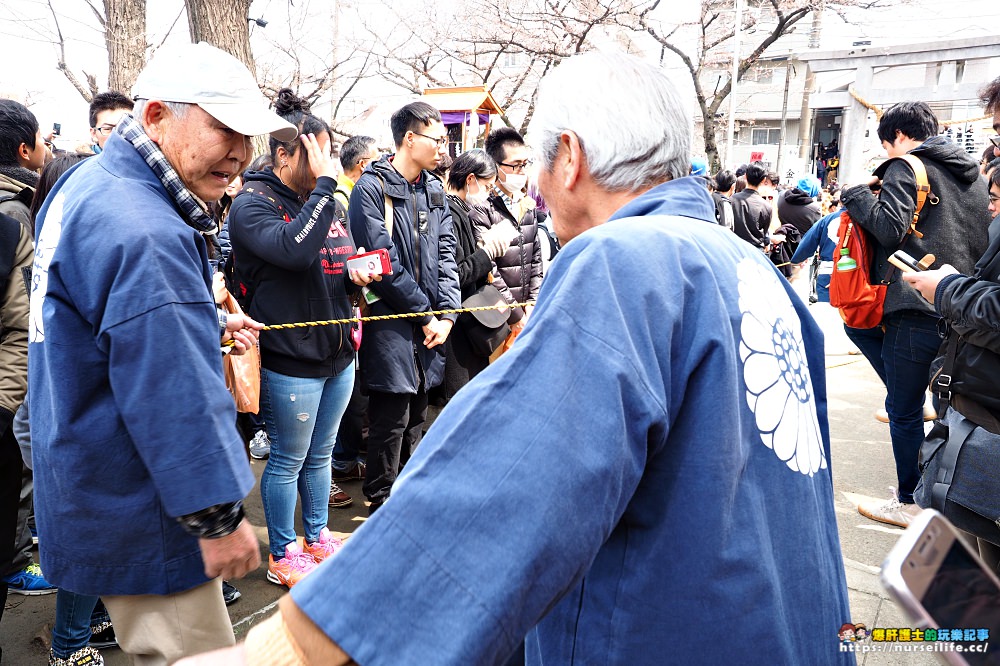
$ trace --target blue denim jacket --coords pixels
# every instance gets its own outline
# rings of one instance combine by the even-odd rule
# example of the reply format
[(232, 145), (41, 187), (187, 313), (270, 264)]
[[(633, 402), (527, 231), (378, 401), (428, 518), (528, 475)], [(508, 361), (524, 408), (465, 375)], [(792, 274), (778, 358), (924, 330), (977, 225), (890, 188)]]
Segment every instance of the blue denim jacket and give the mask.
[(834, 510), (821, 333), (798, 298), (763, 254), (714, 223), (713, 203), (703, 186), (687, 178), (657, 187), (628, 204), (609, 222), (570, 241), (553, 262), (531, 319), (514, 347), (455, 396), (425, 437), (386, 503), (331, 560), (292, 590), (294, 600), (313, 621), (360, 664), (500, 664), (525, 638), (528, 664), (758, 663), (853, 663), (853, 655), (838, 653), (836, 629), (851, 618)]
[(198, 542), (179, 527), (175, 517), (246, 497), (254, 482), (235, 423), (235, 404), (225, 387), (219, 350), (219, 327), (210, 287), (211, 277), (204, 240), (182, 220), (163, 186), (133, 147), (117, 134), (110, 137), (103, 153), (80, 164), (57, 182), (38, 218), (29, 328), (29, 381), (36, 517), (46, 578), (55, 585), (79, 593), (103, 595), (170, 594), (192, 588), (207, 581)]

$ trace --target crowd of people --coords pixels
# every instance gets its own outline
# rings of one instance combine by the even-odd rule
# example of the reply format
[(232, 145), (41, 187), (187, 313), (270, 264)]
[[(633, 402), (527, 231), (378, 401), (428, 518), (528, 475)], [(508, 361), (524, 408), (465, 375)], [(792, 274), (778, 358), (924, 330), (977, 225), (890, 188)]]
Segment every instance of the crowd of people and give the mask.
[[(903, 527), (913, 518), (929, 365), (939, 345), (935, 289), (973, 271), (989, 244), (1000, 175), (943, 137), (928, 105), (904, 102), (886, 111), (877, 130), (889, 157), (910, 153), (924, 160), (938, 204), (922, 215), (920, 238), (908, 238), (915, 202), (913, 174), (893, 162), (872, 181), (838, 189), (807, 173), (787, 187), (760, 161), (708, 175), (705, 160), (693, 159), (686, 106), (664, 72), (631, 56), (587, 54), (570, 58), (543, 79), (536, 104), (531, 145), (512, 127), (490, 131), (483, 146), (451, 158), (441, 114), (425, 101), (406, 104), (391, 116), (392, 149), (365, 135), (343, 140), (291, 90), (283, 89), (269, 110), (249, 70), (229, 54), (203, 44), (162, 50), (143, 70), (131, 94), (98, 94), (90, 108), (91, 154), (52, 155), (31, 111), (11, 100), (0, 100), (0, 359), (0, 536), (1, 593), (57, 594), (50, 665), (103, 664), (98, 648), (119, 644), (138, 664), (159, 665), (221, 648), (187, 663), (567, 663), (574, 660), (640, 664), (665, 651), (703, 664), (745, 657), (745, 646), (767, 641), (769, 662), (850, 663), (853, 658), (821, 638), (851, 615), (834, 514), (822, 334), (789, 282), (809, 262), (819, 304), (825, 301), (842, 210), (878, 241), (872, 275), (888, 271), (887, 257), (905, 241), (912, 254), (933, 253), (946, 268), (921, 274), (920, 282), (890, 274), (883, 322), (873, 329), (845, 329), (887, 386), (885, 406), (898, 479), (892, 499), (858, 509), (871, 519)], [(236, 647), (226, 607), (240, 597), (233, 581), (260, 567), (260, 547), (242, 506), (255, 484), (247, 458), (267, 460), (259, 485), (267, 529), (266, 579), (291, 590), (272, 617)], [(260, 413), (238, 415), (223, 378), (221, 355), (260, 350)], [(483, 349), (476, 319), (450, 312), (491, 284), (507, 306), (500, 344)], [(329, 532), (329, 509), (352, 505), (344, 480), (361, 480), (370, 519), (346, 543)], [(348, 258), (374, 250), (386, 252), (391, 271), (349, 270)], [(264, 323), (330, 321), (346, 323), (262, 331)], [(1000, 84), (983, 93), (1000, 131)], [(691, 643), (691, 634), (723, 626), (726, 640)], [(254, 158), (251, 137), (269, 135), (269, 151)], [(355, 314), (404, 316), (350, 323)], [(592, 102), (595, 84), (615, 106)], [(428, 430), (428, 405), (445, 407)], [(230, 293), (242, 312), (219, 309)], [(840, 156), (825, 146), (825, 170)], [(42, 562), (31, 559), (34, 533)]]

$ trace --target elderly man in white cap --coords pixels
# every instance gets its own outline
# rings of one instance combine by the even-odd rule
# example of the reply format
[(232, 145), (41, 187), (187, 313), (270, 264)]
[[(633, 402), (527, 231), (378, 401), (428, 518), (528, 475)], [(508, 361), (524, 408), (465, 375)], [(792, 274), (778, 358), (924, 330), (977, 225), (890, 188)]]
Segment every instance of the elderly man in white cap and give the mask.
[(215, 229), (204, 202), (216, 200), (251, 158), (250, 136), (271, 133), (286, 141), (295, 137), (295, 128), (268, 110), (251, 73), (235, 58), (204, 43), (162, 51), (140, 75), (134, 89), (136, 108), (118, 124), (100, 156), (80, 165), (52, 191), (39, 215), (29, 323), (31, 407), (37, 524), (43, 546), (41, 557), (55, 584), (75, 592), (102, 596), (114, 623), (120, 645), (139, 664), (164, 664), (204, 649), (232, 644), (235, 640), (220, 590), (222, 578), (239, 578), (260, 565), (259, 545), (241, 504), (254, 482), (235, 423), (234, 403), (226, 390), (219, 355), (220, 339), (233, 339), (238, 351), (253, 343), (260, 325), (242, 316), (219, 317), (212, 298), (212, 276), (204, 234)]

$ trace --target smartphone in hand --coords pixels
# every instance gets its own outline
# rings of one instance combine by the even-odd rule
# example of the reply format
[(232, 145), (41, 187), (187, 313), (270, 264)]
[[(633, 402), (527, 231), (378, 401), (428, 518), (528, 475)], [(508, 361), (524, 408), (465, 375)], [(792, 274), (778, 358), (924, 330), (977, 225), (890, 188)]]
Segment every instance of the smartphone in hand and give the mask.
[[(934, 632), (934, 642), (955, 642), (955, 652), (937, 651), (937, 655), (950, 664), (969, 665), (996, 663), (996, 637), (1000, 635), (1000, 580), (965, 542), (954, 527), (937, 511), (927, 508), (916, 517), (890, 552), (882, 565), (881, 583), (913, 622), (913, 629), (924, 632), (923, 642), (930, 641), (929, 630)], [(938, 635), (939, 631), (948, 631), (949, 641)]]

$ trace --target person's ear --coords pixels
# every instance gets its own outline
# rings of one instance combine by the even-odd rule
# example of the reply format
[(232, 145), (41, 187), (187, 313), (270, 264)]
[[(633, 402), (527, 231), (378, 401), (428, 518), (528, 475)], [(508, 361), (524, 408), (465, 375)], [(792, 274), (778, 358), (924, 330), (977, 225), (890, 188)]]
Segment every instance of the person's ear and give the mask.
[(272, 168), (276, 171), (282, 166), (287, 165), (289, 155), (286, 149), (282, 146), (278, 146), (275, 155), (276, 161)]
[(30, 158), (31, 150), (26, 143), (21, 143), (18, 148), (17, 151), (18, 160), (22, 165), (27, 164)]
[(163, 102), (158, 100), (148, 100), (142, 111), (142, 115), (139, 119), (148, 136), (154, 143), (161, 144), (165, 136), (167, 128), (172, 117), (171, 112)]
[(562, 182), (565, 189), (572, 191), (577, 184), (583, 172), (586, 168), (583, 150), (578, 136), (573, 131), (563, 131), (559, 138), (557, 153), (554, 163), (553, 170)]

